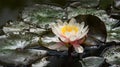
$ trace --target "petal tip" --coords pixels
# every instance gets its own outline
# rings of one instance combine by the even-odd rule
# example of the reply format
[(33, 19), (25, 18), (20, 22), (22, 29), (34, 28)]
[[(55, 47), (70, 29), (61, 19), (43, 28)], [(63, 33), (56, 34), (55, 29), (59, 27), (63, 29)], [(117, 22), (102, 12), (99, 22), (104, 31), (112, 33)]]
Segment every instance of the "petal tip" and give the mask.
[(80, 46), (76, 46), (74, 47), (76, 52), (79, 53), (83, 53), (84, 50), (82, 46), (78, 45)]

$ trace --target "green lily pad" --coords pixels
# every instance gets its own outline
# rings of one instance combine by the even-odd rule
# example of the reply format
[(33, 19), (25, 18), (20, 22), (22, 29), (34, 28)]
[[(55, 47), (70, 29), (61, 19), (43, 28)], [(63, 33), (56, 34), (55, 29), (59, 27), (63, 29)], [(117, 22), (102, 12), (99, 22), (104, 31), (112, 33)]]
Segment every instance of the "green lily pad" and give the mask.
[(118, 45), (115, 46), (115, 45), (112, 46), (111, 44), (111, 46), (106, 48), (102, 53), (101, 56), (105, 58), (107, 63), (111, 64), (112, 65), (120, 65), (120, 46)]
[(45, 56), (46, 52), (44, 51), (38, 50), (34, 50), (30, 49), (28, 50), (17, 51), (15, 50), (1, 50), (0, 53), (0, 64), (3, 65), (8, 65), (19, 66), (23, 66), (21, 65), (25, 66), (23, 65), (29, 65), (36, 61), (38, 59), (43, 58), (41, 57)]
[(28, 7), (23, 11), (22, 18), (25, 20), (23, 21), (28, 21), (32, 23), (37, 24), (39, 25), (45, 23), (43, 24), (54, 22), (56, 18), (57, 19), (63, 18), (61, 17), (65, 15), (63, 14), (65, 14), (63, 9), (59, 7), (56, 6), (44, 5), (39, 4), (39, 6), (32, 6), (36, 8), (31, 9), (30, 7)]
[(84, 7), (94, 7), (98, 6), (100, 0), (81, 0), (79, 1), (81, 6)]
[[(82, 66), (85, 67), (100, 67), (104, 62), (104, 58), (98, 57), (85, 57), (87, 58), (83, 58)], [(84, 63), (83, 64), (83, 62), (84, 62)]]
[(42, 58), (45, 54), (46, 56), (47, 51), (43, 50), (32, 49), (26, 48), (27, 46), (36, 45), (36, 44), (38, 40), (35, 39), (38, 37), (29, 34), (25, 35), (25, 34), (23, 35), (16, 35), (6, 36), (6, 35), (1, 37), (0, 40), (0, 47), (1, 45), (0, 50), (0, 64), (3, 65), (7, 65), (20, 66), (28, 65), (32, 64), (35, 60)]
[(67, 6), (69, 1), (67, 0), (61, 0), (63, 1), (59, 0), (34, 0), (32, 1), (38, 4), (48, 4), (54, 6), (52, 5), (57, 6), (64, 8)]

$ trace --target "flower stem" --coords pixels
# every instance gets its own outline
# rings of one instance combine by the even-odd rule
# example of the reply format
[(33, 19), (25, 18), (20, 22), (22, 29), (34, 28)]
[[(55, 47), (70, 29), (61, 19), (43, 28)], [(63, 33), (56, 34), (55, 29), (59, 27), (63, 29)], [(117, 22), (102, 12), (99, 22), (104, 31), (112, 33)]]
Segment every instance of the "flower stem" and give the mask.
[(72, 51), (73, 53), (73, 46), (70, 45), (68, 49), (68, 55), (70, 58)]

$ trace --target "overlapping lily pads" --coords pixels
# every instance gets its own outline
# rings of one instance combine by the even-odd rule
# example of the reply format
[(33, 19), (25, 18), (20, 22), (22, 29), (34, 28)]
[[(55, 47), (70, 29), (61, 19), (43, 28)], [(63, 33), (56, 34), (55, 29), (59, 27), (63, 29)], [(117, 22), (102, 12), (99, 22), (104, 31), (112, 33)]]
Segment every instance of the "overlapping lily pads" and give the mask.
[[(71, 64), (74, 63), (73, 66), (74, 67), (78, 65), (78, 67), (80, 67), (82, 62), (81, 63), (79, 62), (80, 58), (78, 57), (76, 57), (71, 58), (67, 57), (67, 51), (66, 53), (67, 48), (56, 49), (59, 51), (50, 50), (49, 48), (55, 48), (56, 42), (53, 42), (57, 39), (56, 38), (53, 34), (49, 28), (49, 24), (53, 22), (58, 19), (61, 19), (67, 15), (68, 19), (67, 20), (73, 17), (80, 23), (83, 21), (87, 24), (85, 25), (89, 25), (89, 32), (87, 36), (86, 40), (82, 46), (87, 47), (83, 45), (85, 45), (89, 45), (91, 50), (92, 49), (96, 46), (94, 45), (101, 45), (105, 44), (107, 35), (106, 29), (104, 23), (108, 22), (109, 23), (108, 19), (110, 19), (107, 15), (107, 20), (105, 16), (106, 16), (106, 14), (104, 10), (88, 9), (84, 9), (80, 7), (73, 8), (71, 7), (67, 7), (67, 11), (63, 9), (64, 5), (66, 8), (66, 3), (67, 1), (65, 0), (65, 3), (62, 3), (62, 6), (60, 2), (55, 6), (53, 6), (53, 4), (60, 0), (52, 1), (54, 0), (52, 0), (48, 2), (52, 3), (50, 5), (40, 4), (35, 4), (34, 6), (25, 8), (26, 9), (22, 12), (22, 16), (23, 22), (15, 21), (15, 23), (11, 23), (3, 27), (3, 30), (5, 34), (4, 36), (0, 36), (0, 63), (1, 65), (16, 66), (27, 66), (29, 67), (29, 65), (33, 67), (42, 66), (46, 66), (57, 67)], [(84, 58), (83, 60), (86, 64), (88, 67), (91, 66), (95, 66), (97, 67), (101, 65), (104, 60), (103, 58), (97, 57), (86, 57), (88, 58)], [(99, 4), (99, 0), (97, 0), (93, 2), (90, 0), (89, 1), (85, 0), (86, 1), (81, 0), (79, 5), (85, 7), (95, 7)], [(104, 57), (108, 59), (108, 61), (107, 62), (112, 64), (117, 62), (114, 62), (114, 58), (111, 62), (110, 60), (111, 56), (109, 57)], [(100, 8), (106, 9), (106, 5), (105, 6), (101, 4), (100, 3)], [(84, 4), (85, 2), (89, 2), (90, 1), (91, 3)], [(94, 59), (94, 61), (92, 62), (90, 61)], [(115, 54), (112, 56), (116, 55), (118, 55), (119, 54)], [(116, 7), (119, 9), (119, 6)], [(98, 63), (99, 64), (94, 64), (94, 63)], [(112, 3), (111, 1), (110, 5)], [(107, 5), (108, 7), (109, 5), (109, 4)], [(98, 18), (99, 16), (100, 18), (100, 19)], [(106, 53), (105, 51), (104, 55)], [(49, 0), (44, 0), (47, 1)], [(115, 21), (110, 21), (113, 22)], [(108, 30), (108, 25), (107, 28)], [(93, 47), (90, 46), (92, 45)], [(77, 62), (76, 60), (77, 58)]]
[(26, 35), (17, 35), (13, 34), (12, 36), (8, 36), (4, 35), (4, 36), (0, 38), (0, 47), (1, 45), (0, 50), (0, 61), (2, 65), (6, 65), (10, 66), (8, 65), (15, 66), (22, 66), (29, 65), (34, 62), (34, 61), (43, 57), (46, 53), (46, 51), (44, 50), (38, 50), (30, 49), (26, 49), (26, 46), (28, 46), (32, 44), (36, 45), (37, 44), (36, 41), (37, 43), (36, 37), (28, 34)]

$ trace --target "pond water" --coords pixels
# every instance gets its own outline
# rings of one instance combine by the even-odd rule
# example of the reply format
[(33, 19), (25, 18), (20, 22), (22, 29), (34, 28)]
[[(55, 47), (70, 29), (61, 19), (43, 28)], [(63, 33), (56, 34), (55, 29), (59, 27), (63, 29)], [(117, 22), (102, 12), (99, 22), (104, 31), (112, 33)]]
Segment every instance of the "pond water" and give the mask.
[[(37, 1), (39, 0), (34, 0), (28, 1), (30, 0), (22, 1), (24, 0), (19, 1), (21, 3), (19, 4), (14, 4), (18, 2), (18, 1), (14, 0), (12, 1), (0, 1), (0, 63), (1, 67), (66, 67), (70, 66), (75, 67), (115, 67), (120, 66), (120, 60), (119, 62), (120, 56), (120, 27), (113, 28), (113, 27), (116, 23), (120, 21), (120, 19), (116, 19), (111, 17), (106, 10), (106, 6), (107, 6), (113, 2), (113, 0), (110, 0), (109, 3), (106, 3), (101, 5), (102, 2), (103, 4), (103, 0), (66, 0), (62, 2), (58, 0), (48, 0), (42, 1), (44, 0)], [(78, 20), (83, 21), (81, 20), (85, 19), (84, 21), (89, 24), (91, 29), (89, 30), (93, 29), (94, 32), (90, 33), (91, 34), (87, 36), (93, 36), (93, 38), (89, 38), (87, 39), (91, 41), (92, 46), (84, 46), (85, 50), (85, 53), (81, 54), (75, 53), (77, 52), (72, 52), (72, 57), (69, 57), (67, 52), (69, 48), (63, 47), (62, 48), (55, 50), (51, 50), (51, 48), (56, 48), (56, 42), (53, 42), (57, 39), (56, 38), (53, 34), (50, 29), (50, 24), (52, 23), (56, 23), (56, 20), (60, 19), (64, 21), (65, 21), (76, 17), (80, 15), (84, 15)], [(90, 18), (94, 16), (96, 17), (92, 19), (93, 22), (89, 21), (86, 19), (90, 14)], [(117, 5), (116, 3), (115, 8), (119, 9), (119, 4)], [(118, 10), (117, 11), (119, 16), (120, 11)], [(95, 7), (99, 5), (99, 9)], [(9, 4), (7, 5), (2, 4), (2, 2), (6, 4)], [(102, 25), (103, 23), (103, 27), (99, 27)], [(82, 55), (82, 61), (81, 59), (80, 55), (81, 57)], [(89, 42), (86, 44), (89, 45)], [(104, 39), (99, 39), (102, 38)]]

